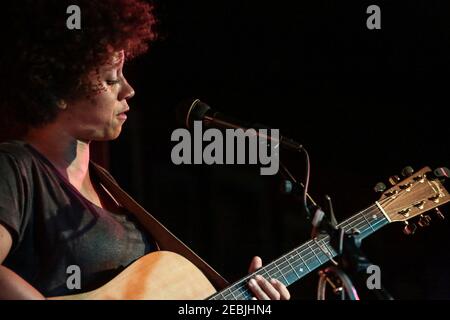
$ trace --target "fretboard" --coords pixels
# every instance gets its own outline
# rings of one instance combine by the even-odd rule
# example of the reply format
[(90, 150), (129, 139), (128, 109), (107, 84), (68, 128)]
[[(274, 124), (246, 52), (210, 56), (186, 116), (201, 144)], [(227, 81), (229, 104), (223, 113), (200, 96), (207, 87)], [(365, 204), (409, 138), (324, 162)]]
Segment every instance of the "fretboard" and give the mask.
[[(316, 239), (310, 240), (260, 269), (254, 273), (249, 275), (210, 297), (209, 300), (250, 300), (253, 296), (247, 285), (248, 281), (253, 277), (257, 275), (261, 275), (267, 279), (276, 279), (288, 286), (299, 280), (337, 256), (336, 252), (330, 244), (330, 237), (327, 235), (320, 235)], [(379, 206), (375, 204), (337, 225), (347, 232), (354, 230), (359, 234), (358, 238), (362, 240), (389, 223)]]

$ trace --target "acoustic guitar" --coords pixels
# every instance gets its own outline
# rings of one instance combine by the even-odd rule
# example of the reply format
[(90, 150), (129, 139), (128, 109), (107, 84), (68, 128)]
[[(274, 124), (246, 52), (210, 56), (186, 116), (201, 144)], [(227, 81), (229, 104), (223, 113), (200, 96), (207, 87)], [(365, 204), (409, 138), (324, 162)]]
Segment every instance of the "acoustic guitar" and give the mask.
[[(259, 274), (268, 279), (274, 278), (289, 286), (334, 258), (337, 254), (330, 242), (330, 236), (321, 234), (314, 239), (310, 240), (253, 273), (248, 275), (218, 293), (202, 272), (186, 259), (181, 256), (171, 252), (163, 251), (154, 252), (144, 256), (136, 261), (108, 283), (96, 290), (81, 294), (54, 298), (52, 299), (78, 299), (107, 300), (111, 299), (128, 300), (159, 300), (163, 299), (176, 300), (208, 299), (213, 300), (250, 300), (253, 296), (247, 286), (249, 279)], [(409, 221), (414, 218), (419, 219), (418, 223), (421, 227), (429, 224), (431, 218), (424, 214), (431, 210), (436, 209), (439, 216), (443, 218), (438, 207), (450, 201), (449, 194), (440, 180), (433, 177), (430, 168), (426, 167), (402, 181), (383, 193), (382, 197), (372, 205), (339, 224), (338, 227), (348, 232), (356, 233), (358, 240), (362, 240), (387, 225), (394, 222), (405, 222), (405, 231), (412, 232), (414, 224)]]

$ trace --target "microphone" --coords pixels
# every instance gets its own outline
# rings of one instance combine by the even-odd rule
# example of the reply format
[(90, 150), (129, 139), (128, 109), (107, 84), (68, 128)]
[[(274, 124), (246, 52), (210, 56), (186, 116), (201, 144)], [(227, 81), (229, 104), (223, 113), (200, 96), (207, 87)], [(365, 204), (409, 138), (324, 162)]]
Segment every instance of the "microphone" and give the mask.
[[(201, 121), (205, 127), (224, 129), (240, 129), (244, 130), (251, 129), (265, 129), (270, 130), (272, 129), (264, 125), (255, 123), (253, 124), (240, 121), (234, 119), (214, 110), (205, 103), (198, 99), (192, 100), (193, 99), (183, 102), (179, 105), (176, 111), (176, 117), (179, 123), (191, 130), (195, 121)], [(261, 138), (281, 145), (284, 148), (296, 151), (303, 151), (303, 146), (297, 142), (289, 138), (280, 135), (278, 140), (275, 138), (256, 131), (256, 135)]]

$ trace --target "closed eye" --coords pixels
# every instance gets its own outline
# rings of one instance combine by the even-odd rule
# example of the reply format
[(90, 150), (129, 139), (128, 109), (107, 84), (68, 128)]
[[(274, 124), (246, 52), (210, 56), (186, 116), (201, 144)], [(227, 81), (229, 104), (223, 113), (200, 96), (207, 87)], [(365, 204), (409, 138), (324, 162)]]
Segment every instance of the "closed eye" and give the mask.
[(106, 83), (109, 85), (114, 85), (120, 83), (121, 80), (119, 79), (116, 79), (112, 80), (106, 80)]

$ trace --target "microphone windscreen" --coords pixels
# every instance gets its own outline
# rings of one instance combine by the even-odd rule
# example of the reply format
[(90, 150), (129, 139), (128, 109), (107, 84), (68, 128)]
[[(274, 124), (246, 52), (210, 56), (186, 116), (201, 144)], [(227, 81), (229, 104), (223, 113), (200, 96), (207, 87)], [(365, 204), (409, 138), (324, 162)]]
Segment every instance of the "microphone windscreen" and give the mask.
[(211, 108), (206, 104), (202, 102), (198, 99), (188, 99), (180, 103), (176, 109), (176, 119), (179, 124), (189, 129), (191, 128), (194, 121), (202, 121), (205, 115)]

